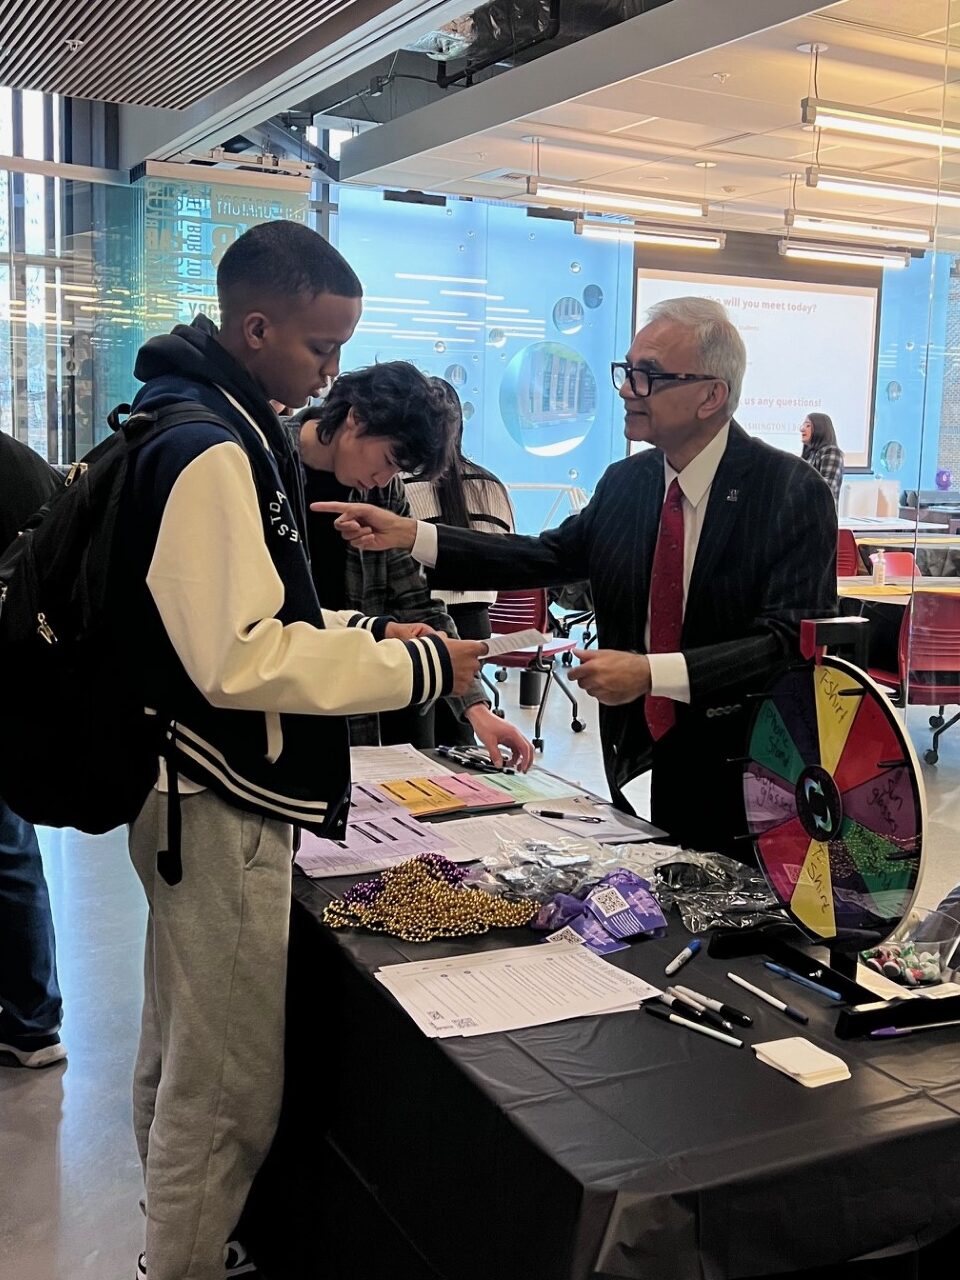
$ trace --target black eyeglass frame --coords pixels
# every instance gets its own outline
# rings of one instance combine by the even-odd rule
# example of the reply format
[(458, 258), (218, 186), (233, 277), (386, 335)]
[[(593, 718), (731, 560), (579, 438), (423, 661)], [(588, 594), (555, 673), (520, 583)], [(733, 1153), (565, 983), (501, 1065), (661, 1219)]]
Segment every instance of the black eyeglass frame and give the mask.
[[(655, 381), (670, 383), (713, 381), (720, 381), (727, 385), (726, 380), (715, 375), (652, 372), (644, 368), (631, 365), (627, 362), (611, 362), (611, 378), (615, 389), (619, 391), (626, 381), (629, 381), (632, 392), (637, 398), (647, 398), (652, 394)], [(636, 375), (641, 375), (647, 380), (645, 391), (638, 390)], [(618, 370), (623, 374), (618, 382)]]

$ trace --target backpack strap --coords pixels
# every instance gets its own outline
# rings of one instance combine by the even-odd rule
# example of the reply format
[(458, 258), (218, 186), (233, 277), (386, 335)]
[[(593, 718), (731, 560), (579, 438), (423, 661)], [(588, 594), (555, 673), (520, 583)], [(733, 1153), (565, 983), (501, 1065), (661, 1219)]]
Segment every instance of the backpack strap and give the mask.
[[(118, 405), (109, 413), (107, 421), (113, 431), (122, 433), (126, 438), (129, 449), (139, 449), (167, 430), (190, 423), (208, 423), (219, 427), (229, 433), (240, 446), (244, 447), (239, 433), (224, 417), (197, 401), (184, 400), (170, 403), (155, 410), (130, 413), (130, 406), (125, 404)], [(124, 421), (120, 421), (121, 414), (128, 414)]]

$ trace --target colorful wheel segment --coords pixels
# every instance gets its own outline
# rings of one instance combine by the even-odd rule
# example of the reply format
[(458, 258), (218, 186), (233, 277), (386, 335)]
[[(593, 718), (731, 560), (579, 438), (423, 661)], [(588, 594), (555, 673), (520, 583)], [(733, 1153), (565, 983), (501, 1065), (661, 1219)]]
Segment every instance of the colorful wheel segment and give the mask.
[(884, 693), (862, 672), (837, 658), (824, 658), (820, 664), (793, 668), (780, 677), (758, 702), (750, 735), (743, 784), (747, 820), (762, 869), (776, 898), (799, 926), (814, 939), (845, 941), (860, 948), (887, 937), (910, 908), (919, 883), (922, 861), (923, 793), (914, 750)]

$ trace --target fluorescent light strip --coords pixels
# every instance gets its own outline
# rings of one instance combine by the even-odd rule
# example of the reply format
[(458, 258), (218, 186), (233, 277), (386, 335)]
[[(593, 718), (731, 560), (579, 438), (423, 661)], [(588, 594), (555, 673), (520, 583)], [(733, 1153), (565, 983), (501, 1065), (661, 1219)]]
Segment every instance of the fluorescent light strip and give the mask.
[[(446, 318), (431, 316), (415, 316), (410, 317), (411, 323), (421, 322), (425, 324), (434, 325), (440, 324), (449, 325), (457, 325), (464, 322), (463, 317), (453, 318)], [(483, 327), (483, 322), (478, 321), (473, 322), (478, 327)]]
[(890, 113), (807, 97), (801, 101), (802, 121), (820, 129), (896, 142), (948, 149), (960, 149), (960, 124), (926, 120), (899, 113)]
[(850, 238), (872, 240), (888, 245), (908, 245), (931, 246), (933, 238), (932, 233), (927, 228), (881, 223), (873, 223), (785, 210), (785, 222), (795, 232), (807, 232), (825, 236), (833, 235)]
[(382, 296), (365, 294), (363, 301), (368, 302), (390, 303), (405, 304), (408, 306), (428, 306), (430, 301), (421, 299), (410, 299), (399, 297)]
[(592, 222), (577, 218), (575, 232), (589, 238), (610, 238), (622, 240), (626, 239), (641, 243), (677, 247), (685, 247), (714, 250), (721, 249), (725, 243), (725, 233), (701, 233), (650, 227), (626, 223)]
[(486, 278), (470, 277), (463, 277), (414, 273), (395, 273), (395, 278), (400, 279), (448, 283), (454, 283), (480, 285), (485, 285), (489, 282)]
[(499, 306), (487, 308), (488, 314), (497, 313), (509, 314), (518, 316), (530, 314), (530, 308), (518, 308)]
[(935, 184), (904, 184), (839, 170), (818, 169), (812, 166), (806, 170), (806, 185), (816, 189), (865, 198), (877, 198), (891, 202), (912, 203), (930, 206), (960, 209), (960, 189), (953, 187), (939, 187)]
[(708, 212), (705, 202), (688, 200), (674, 200), (651, 195), (625, 193), (554, 184), (544, 185), (537, 183), (536, 191), (523, 197), (525, 201), (532, 201), (565, 207), (583, 208), (592, 211), (601, 211), (635, 213), (656, 213), (681, 217), (704, 218)]
[(485, 299), (489, 301), (502, 301), (505, 295), (494, 295), (483, 292), (463, 291), (444, 289), (439, 291), (442, 296), (461, 297), (469, 297)]
[(391, 341), (395, 338), (403, 341), (412, 340), (421, 341), (428, 338), (442, 340), (445, 344), (464, 343), (469, 345), (473, 345), (477, 339), (471, 338), (461, 338), (449, 337), (445, 335), (433, 334), (420, 334), (399, 333), (383, 335)]
[[(406, 308), (390, 306), (364, 307), (363, 313), (389, 313), (413, 316)], [(418, 314), (433, 316), (459, 316), (466, 317), (470, 314), (466, 311), (436, 310), (431, 310)]]
[(845, 247), (838, 245), (807, 243), (781, 240), (778, 247), (780, 255), (787, 258), (870, 267), (884, 267), (892, 269), (903, 269), (908, 266), (911, 256), (907, 253), (885, 252), (878, 250), (871, 250), (857, 246)]

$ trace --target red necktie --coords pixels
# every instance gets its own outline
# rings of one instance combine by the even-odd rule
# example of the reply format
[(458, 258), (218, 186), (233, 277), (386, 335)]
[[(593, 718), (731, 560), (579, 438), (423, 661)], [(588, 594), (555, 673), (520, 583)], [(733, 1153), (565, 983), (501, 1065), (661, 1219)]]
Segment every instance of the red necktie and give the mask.
[[(661, 513), (659, 532), (652, 565), (649, 611), (650, 634), (649, 653), (678, 652), (681, 644), (683, 613), (684, 536), (681, 488), (676, 477), (669, 486)], [(645, 701), (645, 716), (653, 741), (659, 740), (675, 723), (675, 702), (670, 698), (648, 695)]]

